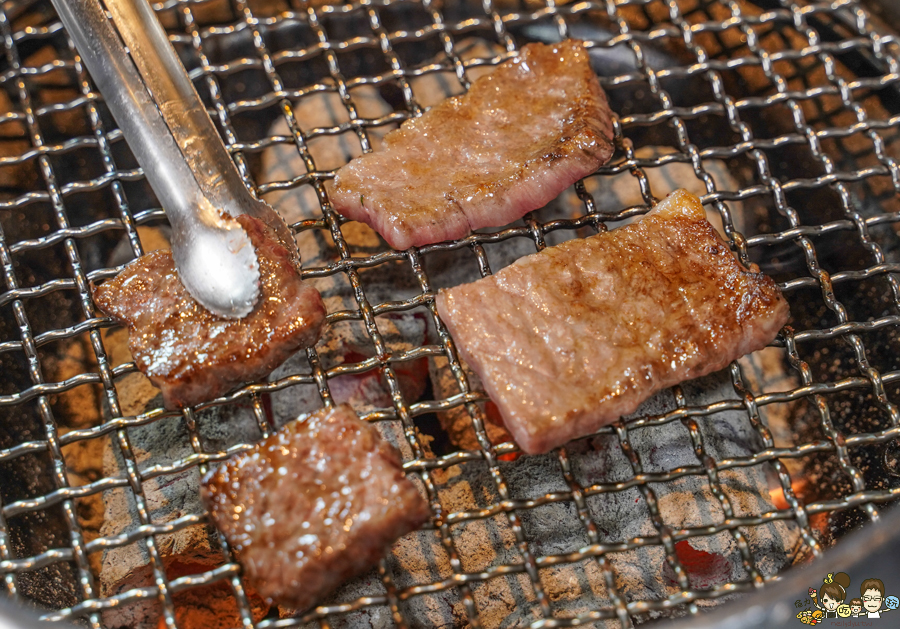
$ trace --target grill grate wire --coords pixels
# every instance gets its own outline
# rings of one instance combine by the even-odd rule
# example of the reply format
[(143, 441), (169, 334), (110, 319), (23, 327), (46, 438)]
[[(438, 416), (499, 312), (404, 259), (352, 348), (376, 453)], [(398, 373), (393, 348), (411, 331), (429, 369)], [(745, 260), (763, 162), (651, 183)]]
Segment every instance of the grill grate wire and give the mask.
[[(0, 390), (0, 412), (11, 418), (34, 408), (42, 433), (25, 435), (0, 450), (0, 466), (37, 455), (46, 457), (47, 492), (3, 502), (0, 512), (0, 566), (8, 595), (23, 601), (21, 575), (59, 563), (73, 565), (78, 599), (61, 609), (43, 611), (46, 619), (78, 619), (92, 627), (102, 627), (101, 611), (145, 599), (159, 599), (166, 627), (177, 626), (173, 595), (217, 581), (229, 583), (244, 627), (284, 627), (312, 621), (326, 628), (350, 611), (385, 606), (398, 626), (417, 626), (403, 608), (409, 598), (452, 589), (459, 594), (468, 625), (482, 626), (474, 585), (512, 573), (524, 573), (533, 588), (537, 627), (557, 627), (609, 620), (626, 627), (655, 613), (699, 613), (698, 603), (755, 588), (774, 578), (760, 572), (744, 532), (748, 527), (779, 519), (795, 523), (808, 553), (818, 556), (826, 546), (810, 518), (856, 507), (866, 520), (878, 520), (881, 503), (897, 498), (900, 487), (868, 487), (853, 449), (887, 443), (900, 436), (900, 414), (891, 394), (900, 382), (900, 368), (882, 369), (870, 359), (873, 341), (900, 323), (900, 265), (873, 232), (900, 221), (895, 205), (871, 214), (860, 209), (858, 184), (886, 181), (886, 198), (900, 193), (896, 137), (900, 115), (873, 114), (869, 98), (900, 83), (900, 40), (875, 26), (857, 0), (766, 3), (765, 12), (738, 1), (619, 0), (517, 4), (488, 0), (477, 4), (392, 0), (333, 6), (227, 0), (229, 20), (210, 24), (197, 17), (205, 3), (171, 0), (155, 5), (180, 52), (192, 59), (191, 77), (208, 104), (247, 185), (262, 194), (312, 185), (322, 203), (322, 217), (291, 226), (329, 234), (341, 258), (329, 267), (304, 268), (304, 278), (343, 274), (353, 287), (358, 309), (329, 313), (328, 322), (361, 321), (374, 348), (374, 357), (355, 364), (325, 366), (314, 348), (307, 351), (311, 373), (246, 387), (204, 407), (249, 403), (263, 435), (269, 434), (264, 397), (269, 393), (305, 383), (317, 386), (325, 407), (335, 404), (328, 383), (338, 376), (382, 370), (394, 405), (365, 415), (370, 422), (399, 422), (413, 456), (403, 466), (421, 481), (436, 517), (434, 529), (454, 571), (441, 581), (399, 588), (385, 560), (378, 567), (385, 594), (316, 608), (300, 618), (254, 621), (240, 572), (223, 538), (226, 564), (201, 573), (169, 578), (157, 549), (159, 536), (207, 521), (204, 514), (186, 514), (167, 522), (152, 521), (143, 485), (197, 466), (202, 471), (248, 445), (212, 452), (203, 448), (195, 408), (182, 413), (193, 453), (175, 462), (140, 465), (128, 430), (176, 416), (156, 408), (138, 416), (123, 416), (114, 381), (136, 369), (132, 362), (114, 367), (100, 332), (111, 323), (98, 315), (90, 299), (90, 283), (113, 276), (119, 269), (86, 261), (82, 251), (91, 237), (126, 237), (136, 256), (142, 252), (137, 226), (161, 222), (162, 210), (134, 201), (141, 174), (123, 154), (123, 142), (47, 3), (3, 2), (0, 11), (6, 65), (0, 83), (12, 97), (0, 125), (24, 127), (29, 147), (0, 159), (0, 167), (31, 165), (39, 175), (30, 187), (0, 196), (0, 262), (5, 280), (0, 307), (11, 322), (0, 339), (0, 358), (24, 363), (28, 383)], [(517, 451), (510, 443), (492, 445), (485, 428), (484, 394), (470, 387), (451, 340), (434, 307), (435, 286), (423, 263), (428, 254), (450, 250), (473, 258), (484, 276), (492, 272), (487, 248), (500, 241), (528, 237), (540, 251), (551, 233), (607, 229), (607, 224), (639, 214), (667, 191), (653, 188), (646, 171), (675, 162), (689, 165), (706, 190), (702, 200), (722, 217), (725, 232), (743, 263), (754, 262), (754, 251), (791, 242), (802, 253), (802, 272), (778, 278), (788, 298), (817, 290), (830, 315), (821, 326), (786, 331), (779, 340), (800, 383), (789, 391), (753, 391), (737, 363), (728, 370), (736, 397), (697, 407), (679, 386), (674, 388), (675, 409), (601, 430), (616, 438), (632, 469), (629, 480), (582, 486), (574, 472), (568, 446), (555, 453), (568, 490), (529, 500), (514, 498), (508, 487), (506, 458)], [(521, 26), (542, 23), (569, 37), (579, 22), (596, 13), (606, 17), (613, 39), (590, 42), (596, 48), (626, 47), (634, 58), (634, 70), (601, 80), (609, 92), (641, 84), (650, 110), (621, 113), (615, 121), (617, 155), (596, 177), (633, 176), (645, 205), (624, 209), (607, 207), (582, 181), (574, 189), (584, 208), (578, 218), (542, 222), (535, 212), (515, 227), (403, 252), (357, 256), (342, 234), (343, 219), (328, 206), (324, 184), (333, 173), (317, 169), (308, 144), (317, 137), (353, 134), (365, 151), (371, 150), (370, 130), (423, 112), (409, 81), (416, 77), (451, 69), (466, 88), (472, 68), (502, 62), (522, 44)], [(694, 589), (675, 547), (679, 541), (725, 530), (737, 544), (747, 579), (703, 590)], [(593, 562), (602, 575), (610, 604), (572, 617), (559, 617), (540, 577), (542, 568), (585, 560)], [(680, 591), (658, 600), (633, 599), (620, 590), (610, 554), (650, 544), (662, 546)], [(706, 477), (725, 517), (704, 527), (673, 529), (662, 517), (654, 485), (689, 475)], [(519, 514), (555, 502), (572, 502), (589, 544), (568, 555), (539, 556)], [(454, 526), (498, 515), (513, 531), (519, 561), (466, 572)], [(636, 487), (647, 507), (655, 534), (631, 540), (606, 540), (587, 505), (590, 496)], [(154, 585), (102, 598), (89, 555), (141, 541), (149, 551)], [(719, 475), (727, 469), (770, 464), (789, 507), (747, 517), (737, 515)], [(647, 472), (630, 439), (635, 430), (679, 421), (689, 432), (698, 463), (661, 474)], [(119, 487), (134, 496), (140, 522), (123, 534), (86, 540), (78, 515), (78, 500)], [(752, 456), (718, 461), (706, 451), (700, 421), (725, 410), (745, 411), (762, 444)], [(488, 466), (500, 502), (451, 513), (444, 507), (435, 471), (477, 463)], [(66, 445), (108, 436), (125, 460), (126, 476), (71, 484), (64, 454)], [(804, 502), (796, 496), (785, 462), (819, 454), (832, 458), (850, 485), (844, 495)], [(447, 357), (460, 393), (443, 399), (405, 400), (396, 368), (433, 355)], [(460, 406), (470, 414), (480, 448), (435, 455), (424, 441), (418, 422), (430, 414)], [(777, 446), (760, 410), (799, 399), (808, 401), (824, 436), (787, 447)], [(69, 539), (23, 557), (11, 542), (10, 519), (53, 508), (61, 509)], [(441, 343), (394, 351), (377, 328), (378, 315), (420, 308), (432, 318)], [(84, 386), (99, 387), (111, 420), (63, 431), (54, 397)], [(371, 302), (360, 271), (399, 261), (407, 266), (419, 288), (418, 296), (386, 303)], [(878, 429), (847, 434), (834, 422), (834, 393), (868, 391), (886, 422)], [(57, 382), (48, 377), (46, 349), (71, 339), (88, 340), (97, 368)], [(337, 92), (349, 121), (303, 132), (294, 114), (294, 101), (319, 92)], [(295, 146), (307, 170), (288, 181), (256, 182), (253, 159), (273, 145)], [(834, 339), (846, 344), (857, 373), (829, 381), (817, 376), (803, 344)], [(839, 297), (842, 285), (878, 279), (893, 312), (861, 321)], [(826, 269), (820, 261), (820, 238), (838, 233), (857, 239), (870, 258), (864, 268)], [(354, 101), (355, 86), (396, 86), (401, 107), (378, 119), (362, 118)], [(758, 198), (782, 219), (779, 228), (743, 235), (732, 217), (733, 203)], [(812, 223), (792, 199), (806, 190), (829, 189), (840, 203), (840, 217)], [(235, 119), (273, 109), (289, 123), (290, 135), (246, 139)], [(745, 160), (753, 173), (739, 190), (720, 190), (704, 163), (717, 159)], [(771, 155), (783, 146), (801, 146), (818, 166), (808, 176), (781, 177)], [(23, 274), (23, 258), (61, 254), (67, 274), (31, 286)], [(55, 294), (68, 294), (74, 323), (48, 328), (30, 305)], [(674, 153), (647, 158), (635, 147), (635, 130), (665, 124)], [(704, 147), (691, 140), (695, 122), (706, 115), (721, 118), (737, 141)], [(490, 59), (464, 60), (458, 53), (458, 42), (472, 32), (491, 37), (506, 52)], [(874, 162), (854, 168), (827, 147), (855, 135), (870, 141)], [(751, 112), (766, 107), (785, 107), (790, 127), (774, 137), (760, 137)], [(726, 76), (745, 69), (759, 71), (774, 89), (765, 94), (733, 95)], [(78, 111), (87, 116), (89, 132), (58, 139), (44, 128), (55, 114)], [(668, 87), (674, 79), (704, 80), (712, 99), (685, 107)], [(656, 42), (677, 39), (691, 59), (658, 69), (647, 61)], [(112, 203), (89, 222), (73, 221), (70, 208), (82, 195), (107, 194)], [(263, 94), (236, 99), (223, 85), (244, 71), (265, 78)], [(733, 28), (741, 33), (744, 54), (710, 54), (703, 40)], [(321, 79), (293, 88), (280, 69), (295, 62), (323, 64)], [(357, 77), (345, 69), (348, 54), (380, 54), (384, 71)], [(277, 47), (270, 34), (289, 25), (306, 28), (314, 41), (305, 47)], [(96, 164), (93, 176), (73, 179), (60, 158), (88, 150)], [(853, 121), (809, 120), (811, 101), (837, 98), (837, 114), (851, 114)], [(826, 82), (799, 88), (783, 67), (803, 68), (805, 62), (823, 68)], [(14, 215), (47, 214), (41, 232), (9, 238)], [(62, 73), (78, 91), (77, 97), (53, 102), (42, 79)], [(867, 54), (879, 71), (848, 78), (841, 60), (853, 51)], [(58, 55), (36, 67), (25, 65), (22, 50), (49, 41)], [(223, 60), (218, 39), (250, 40), (252, 52)], [(761, 40), (782, 28), (799, 35), (774, 52)], [(407, 9), (431, 22), (395, 29), (395, 11)], [(820, 24), (837, 16), (846, 31), (838, 42), (822, 36)], [(335, 38), (328, 29), (345, 18), (367, 33)], [(424, 52), (427, 40), (445, 54), (445, 63)], [(422, 51), (411, 66), (407, 45), (420, 43)]]

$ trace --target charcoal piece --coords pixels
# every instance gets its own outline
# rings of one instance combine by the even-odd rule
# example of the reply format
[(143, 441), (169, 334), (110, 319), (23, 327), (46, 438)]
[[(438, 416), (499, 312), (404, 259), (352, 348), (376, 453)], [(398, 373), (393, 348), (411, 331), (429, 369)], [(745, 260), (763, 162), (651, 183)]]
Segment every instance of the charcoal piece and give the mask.
[[(157, 549), (168, 579), (213, 569), (225, 562), (217, 532), (212, 526), (195, 524), (155, 537)], [(196, 466), (186, 470), (145, 480), (142, 486), (149, 517), (154, 524), (166, 523), (187, 515), (206, 513), (199, 496), (200, 472)], [(182, 419), (157, 419), (146, 426), (128, 429), (129, 438), (140, 468), (174, 463), (192, 454), (189, 435)], [(104, 551), (100, 578), (100, 595), (109, 597), (134, 588), (152, 586), (155, 580), (146, 543), (142, 541)], [(173, 596), (179, 627), (207, 628), (211, 613), (217, 623), (236, 624), (239, 616), (235, 600), (227, 583), (220, 581), (201, 590), (191, 589)], [(207, 436), (208, 445), (221, 445), (237, 441), (252, 442), (259, 438), (260, 430), (250, 409), (224, 416), (216, 409), (202, 416), (200, 431)], [(129, 488), (120, 488), (104, 492), (105, 512), (101, 535), (106, 537), (133, 531), (140, 523), (135, 500)], [(104, 623), (109, 627), (156, 628), (159, 622), (161, 611), (156, 600), (143, 600), (133, 604), (108, 609), (103, 614)], [(110, 444), (104, 453), (104, 475), (111, 478), (123, 478), (126, 472), (120, 450)], [(246, 587), (254, 617), (259, 620), (270, 607), (250, 588)]]

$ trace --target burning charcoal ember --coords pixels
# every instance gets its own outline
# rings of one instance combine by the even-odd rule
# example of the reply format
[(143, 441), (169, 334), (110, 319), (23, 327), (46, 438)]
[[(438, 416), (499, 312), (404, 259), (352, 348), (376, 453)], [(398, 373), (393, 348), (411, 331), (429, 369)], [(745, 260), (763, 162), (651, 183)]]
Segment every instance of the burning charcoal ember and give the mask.
[[(540, 569), (540, 582), (557, 616), (570, 616), (611, 604), (602, 571), (594, 560), (587, 560)], [(454, 540), (464, 571), (476, 572), (504, 565), (517, 565), (523, 562), (512, 527), (501, 513), (490, 518), (467, 521), (453, 527)], [(484, 627), (523, 626), (540, 618), (538, 595), (526, 573), (517, 573), (473, 583), (472, 592)], [(517, 511), (524, 536), (529, 540), (529, 551), (535, 556), (568, 554), (588, 545), (589, 541), (572, 502), (552, 502), (543, 505)], [(550, 493), (567, 492), (568, 488), (557, 460), (551, 455), (522, 457), (511, 463), (501, 463), (501, 469), (512, 499), (531, 499)], [(442, 480), (441, 493), (442, 504), (449, 512), (471, 510), (474, 505), (482, 507), (501, 501), (489, 469), (480, 464), (451, 468), (435, 476)]]
[[(157, 550), (169, 579), (213, 569), (225, 562), (217, 532), (212, 526), (195, 524), (156, 537)], [(149, 517), (153, 523), (159, 525), (192, 514), (205, 514), (199, 495), (200, 473), (196, 466), (185, 470), (144, 480), (142, 486)], [(128, 434), (139, 467), (143, 469), (155, 465), (169, 465), (193, 454), (189, 435), (181, 418), (157, 419), (146, 426), (128, 428)], [(201, 589), (192, 589), (173, 595), (179, 627), (201, 628), (222, 624), (236, 624), (239, 620), (237, 603), (227, 583), (221, 581)], [(100, 595), (113, 596), (134, 588), (153, 586), (155, 582), (150, 558), (145, 544), (141, 542), (109, 549), (104, 552), (100, 574)], [(124, 488), (104, 491), (104, 520), (100, 535), (107, 537), (132, 531), (140, 525), (136, 502)], [(207, 446), (257, 441), (261, 433), (250, 411), (238, 416), (232, 412), (228, 421), (204, 421), (201, 430), (206, 436)], [(110, 608), (103, 613), (105, 626), (156, 629), (160, 620), (160, 609), (157, 600), (143, 600), (132, 604)], [(103, 455), (103, 472), (107, 478), (125, 478), (126, 472), (119, 448), (109, 442)], [(261, 619), (270, 607), (248, 586), (248, 592), (255, 619)]]
[[(447, 551), (440, 539), (439, 533), (435, 530), (422, 530), (398, 540), (387, 559), (386, 568), (395, 587), (401, 590), (430, 583), (437, 583), (452, 577), (452, 572)], [(450, 628), (467, 626), (466, 614), (463, 603), (458, 591), (451, 589), (412, 597), (400, 603), (405, 617), (419, 620), (414, 626), (423, 628), (434, 627)]]
[[(798, 373), (788, 368), (787, 352), (782, 348), (769, 347), (738, 359), (744, 385), (753, 394), (785, 392), (797, 389), (801, 386), (801, 379)], [(809, 406), (803, 398), (788, 402), (758, 406), (759, 419), (771, 432), (774, 448), (795, 448), (800, 442), (796, 434), (796, 427), (805, 424), (809, 421)], [(797, 497), (802, 498), (809, 490), (806, 474), (806, 462), (802, 459), (789, 457), (781, 459), (791, 478), (793, 488)], [(769, 480), (773, 499), (779, 508), (787, 508), (783, 490), (777, 479), (773, 477)]]
[(336, 172), (332, 197), (335, 207), (345, 216), (368, 223), (397, 250), (466, 236), (473, 229), (507, 224), (553, 200), (559, 192), (608, 161), (613, 152), (611, 114), (605, 96), (589, 64), (587, 53), (580, 42), (569, 41), (554, 45), (530, 44), (487, 76), (475, 81), (465, 95), (446, 100), (385, 137), (385, 149), (354, 160)]
[(431, 512), (413, 484), (404, 476), (397, 451), (383, 441), (373, 427), (359, 419), (346, 404), (292, 421), (249, 451), (235, 455), (203, 478), (202, 496), (214, 520), (238, 554), (246, 575), (265, 598), (304, 610), (347, 579), (377, 562), (395, 540), (426, 522)]
[[(435, 303), (463, 358), (475, 369), (519, 446), (528, 453), (540, 453), (613, 422), (656, 391), (721, 368), (738, 357), (768, 345), (789, 317), (788, 307), (771, 278), (739, 264), (708, 222), (698, 198), (682, 190), (673, 192), (637, 223), (586, 239), (570, 241), (520, 260), (498, 274), (439, 293)], [(540, 336), (529, 332), (536, 329), (544, 331)]]
[(182, 408), (215, 398), (246, 382), (266, 376), (296, 350), (314, 343), (326, 315), (317, 291), (301, 281), (291, 262), (289, 253), (258, 220), (242, 214), (238, 219), (257, 251), (260, 269), (260, 299), (251, 313), (242, 319), (226, 319), (211, 313), (195, 301), (180, 282), (169, 250), (151, 252), (128, 265), (119, 275), (94, 289), (94, 301), (101, 310), (128, 326), (130, 347), (138, 367), (162, 390), (165, 406), (170, 409)]
[[(366, 597), (386, 596), (386, 590), (377, 569), (372, 569), (359, 576), (350, 579), (343, 583), (328, 596), (319, 601), (319, 605), (328, 606), (356, 600)], [(395, 627), (390, 609), (386, 606), (370, 606), (348, 614), (342, 614), (329, 622), (334, 629), (340, 629), (362, 627), (376, 629)], [(279, 605), (279, 618), (290, 618), (301, 616), (304, 610), (300, 610)], [(299, 629), (316, 629), (321, 625), (314, 621), (309, 623), (301, 624)]]
[[(802, 444), (819, 438), (820, 420), (816, 408), (804, 398), (791, 401), (757, 406), (760, 419), (769, 430), (776, 448), (795, 448)], [(745, 356), (737, 361), (741, 370), (744, 387), (755, 395), (796, 390), (802, 383), (798, 372), (789, 368), (786, 349), (773, 347)], [(802, 505), (831, 497), (820, 493), (827, 483), (821, 482), (822, 472), (815, 457), (783, 457), (780, 461), (789, 475), (791, 491)], [(823, 512), (808, 515), (810, 527), (820, 543), (827, 544), (831, 535), (830, 527), (833, 513)], [(770, 494), (773, 504), (780, 509), (790, 509), (781, 480), (772, 468), (768, 474)], [(810, 550), (804, 546), (797, 561), (802, 562), (813, 558)]]
[[(650, 486), (658, 499), (662, 522), (671, 529), (698, 528), (721, 522), (726, 516), (711, 489), (706, 475), (700, 472)], [(736, 541), (726, 531), (715, 535), (693, 537), (675, 549), (691, 583), (696, 587), (719, 585), (747, 578)], [(690, 431), (678, 420), (661, 425), (629, 429), (629, 440), (647, 474), (662, 474), (681, 467), (701, 464), (694, 453)], [(759, 437), (744, 412), (729, 411), (695, 419), (705, 452), (716, 461), (750, 457), (761, 448)], [(655, 534), (644, 500), (636, 488), (620, 492), (604, 492), (587, 498), (591, 513), (601, 531), (617, 531), (616, 539)], [(772, 575), (795, 562), (802, 543), (793, 522), (776, 521), (761, 525), (742, 528), (758, 571), (765, 576)], [(736, 517), (756, 517), (775, 509), (770, 497), (768, 481), (769, 465), (745, 466), (718, 472), (719, 481)], [(575, 460), (575, 477), (583, 485), (621, 481), (632, 477), (631, 467), (616, 435), (603, 435), (577, 443), (588, 452)], [(663, 547), (654, 546), (611, 556), (618, 573), (628, 573), (620, 563), (624, 560), (654, 567), (654, 580), (626, 580), (628, 595), (636, 597), (657, 597), (681, 590), (674, 578), (674, 570), (664, 562)], [(724, 371), (682, 385), (688, 405), (698, 406), (738, 397)], [(660, 415), (675, 408), (670, 394), (663, 393), (646, 402), (634, 415)]]
[[(560, 501), (517, 511), (529, 548), (535, 556), (565, 555), (591, 544), (572, 501)], [(660, 545), (650, 545), (606, 555), (615, 574), (618, 594), (628, 601), (661, 599), (680, 590)], [(658, 497), (661, 520), (672, 529), (710, 526), (722, 522), (725, 516), (703, 472), (649, 485)], [(592, 559), (541, 570), (541, 581), (555, 614), (568, 616), (611, 604), (602, 568)], [(689, 538), (675, 548), (692, 586), (709, 587), (748, 579), (737, 543), (728, 532)], [(475, 572), (497, 565), (522, 563), (513, 532), (503, 515), (463, 522), (452, 526), (452, 534), (464, 571)], [(637, 488), (593, 493), (586, 498), (589, 513), (596, 525), (602, 543), (621, 543), (659, 534), (652, 524), (646, 502)], [(471, 584), (484, 627), (510, 626), (536, 620), (539, 606), (529, 579), (523, 574), (510, 574)], [(665, 473), (680, 467), (698, 465), (688, 429), (678, 420), (663, 425), (629, 429), (629, 440), (647, 473)], [(570, 443), (566, 448), (575, 479), (582, 487), (627, 481), (635, 475), (615, 435), (603, 435)], [(501, 501), (489, 469), (478, 462), (434, 471), (443, 508), (449, 513), (487, 507)], [(697, 419), (706, 454), (718, 460), (752, 456), (760, 447), (758, 436), (744, 412), (728, 411)], [(569, 490), (556, 455), (522, 456), (514, 462), (500, 464), (511, 499), (532, 499)], [(778, 521), (742, 529), (758, 572), (770, 577), (792, 564), (802, 543), (794, 523)], [(719, 472), (720, 483), (737, 517), (755, 517), (775, 509), (769, 497), (766, 464)], [(725, 373), (720, 372), (683, 386), (689, 405), (702, 405), (738, 397)], [(645, 402), (634, 416), (661, 414), (674, 409), (674, 399), (665, 391)], [(436, 578), (450, 568), (440, 554), (433, 562)], [(700, 606), (718, 605), (720, 600), (700, 600)], [(443, 622), (451, 622), (454, 616), (448, 613)]]
[[(357, 374), (338, 375), (328, 380), (329, 390), (336, 404), (348, 403), (361, 413), (392, 407), (393, 403), (386, 380), (378, 368)], [(374, 349), (361, 326), (338, 323), (327, 328), (317, 348), (319, 358), (325, 368), (359, 363), (374, 355)], [(406, 351), (425, 344), (427, 329), (425, 317), (418, 313), (394, 313), (378, 319), (379, 330), (393, 351)], [(322, 407), (322, 400), (316, 384), (298, 384), (269, 394), (275, 425), (279, 426), (300, 413), (311, 412)], [(393, 370), (405, 400), (409, 403), (416, 401), (423, 392), (427, 375), (427, 362), (420, 360), (393, 364)], [(271, 375), (273, 381), (296, 374), (307, 374), (312, 371), (306, 356), (297, 353)]]
[[(481, 446), (476, 436), (472, 419), (464, 406), (457, 406), (438, 414), (441, 425), (452, 443), (464, 450), (479, 449)], [(445, 357), (437, 356), (429, 358), (429, 372), (435, 399), (444, 400), (460, 392), (458, 384)], [(496, 406), (490, 403), (478, 403), (485, 418), (484, 427), (488, 440), (494, 445), (512, 440), (511, 436), (503, 426), (502, 419), (496, 411)], [(480, 380), (468, 367), (464, 366), (469, 387), (474, 391), (482, 388)]]
[[(394, 544), (387, 556), (386, 569), (393, 585), (399, 591), (409, 587), (439, 582), (452, 576), (452, 571), (447, 554), (435, 530), (420, 530), (405, 535)], [(464, 605), (458, 593), (452, 589), (425, 594), (419, 594), (398, 602), (400, 610), (412, 629), (428, 629), (436, 627), (448, 629), (467, 626)], [(388, 593), (377, 570), (373, 569), (347, 581), (318, 604), (328, 606), (350, 603), (364, 597), (383, 597)], [(388, 605), (367, 607), (352, 613), (333, 618), (330, 623), (334, 629), (390, 629), (396, 626)], [(286, 618), (301, 615), (301, 611), (289, 608), (279, 608), (280, 616)], [(301, 625), (302, 629), (316, 629), (318, 622)]]
[[(59, 435), (64, 436), (72, 430), (81, 430), (102, 424), (102, 388), (94, 386), (74, 388), (58, 394), (52, 404), (53, 413), (59, 423)], [(88, 338), (79, 336), (60, 343), (58, 354), (44, 359), (42, 366), (46, 377), (51, 381), (61, 382), (97, 369), (97, 362)], [(94, 482), (103, 477), (102, 464), (104, 439), (85, 439), (72, 442), (61, 449), (65, 463), (67, 479), (71, 487), (80, 486)], [(100, 493), (93, 493), (78, 499), (76, 512), (83, 540), (87, 543), (99, 536), (103, 520), (103, 501)], [(97, 574), (101, 567), (101, 554), (96, 552), (88, 555), (92, 570)]]

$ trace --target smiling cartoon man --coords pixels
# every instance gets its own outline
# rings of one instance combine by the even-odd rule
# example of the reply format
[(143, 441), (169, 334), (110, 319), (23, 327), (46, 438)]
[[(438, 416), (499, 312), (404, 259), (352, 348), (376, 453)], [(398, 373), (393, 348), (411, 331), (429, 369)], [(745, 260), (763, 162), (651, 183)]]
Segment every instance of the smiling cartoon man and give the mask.
[(891, 609), (881, 609), (885, 596), (885, 590), (883, 582), (879, 579), (873, 578), (865, 579), (861, 584), (860, 589), (863, 607), (866, 613), (866, 618), (880, 618), (882, 613), (893, 610)]

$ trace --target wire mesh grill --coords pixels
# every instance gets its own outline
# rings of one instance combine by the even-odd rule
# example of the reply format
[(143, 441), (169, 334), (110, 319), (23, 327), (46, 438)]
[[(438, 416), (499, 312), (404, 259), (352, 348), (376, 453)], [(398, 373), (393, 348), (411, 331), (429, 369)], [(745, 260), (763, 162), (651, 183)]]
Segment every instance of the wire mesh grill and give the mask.
[[(878, 517), (880, 507), (900, 494), (897, 324), (900, 320), (896, 224), (900, 186), (900, 43), (853, 0), (828, 2), (691, 0), (519, 1), (390, 0), (337, 5), (289, 0), (166, 0), (156, 8), (249, 186), (265, 198), (313, 190), (321, 212), (291, 227), (327, 240), (339, 254), (330, 264), (303, 267), (305, 279), (340, 277), (352, 291), (354, 308), (329, 312), (329, 326), (352, 324), (363, 328), (371, 350), (356, 360), (329, 365), (318, 348), (307, 351), (308, 369), (244, 387), (223, 399), (175, 415), (151, 404), (134, 415), (123, 409), (118, 386), (137, 367), (108, 353), (111, 322), (99, 316), (90, 299), (90, 284), (116, 274), (111, 252), (124, 242), (130, 257), (142, 254), (141, 226), (164, 225), (164, 216), (47, 2), (2, 2), (0, 20), (5, 55), (0, 76), (0, 256), (5, 284), (0, 295), (0, 481), (0, 567), (9, 596), (39, 605), (47, 619), (74, 619), (93, 627), (107, 626), (109, 611), (151, 601), (167, 627), (190, 625), (177, 611), (191, 591), (229, 601), (235, 626), (350, 626), (362, 613), (373, 626), (440, 624), (415, 610), (446, 603), (453, 612), (442, 626), (497, 626), (497, 608), (509, 603), (493, 586), (507, 583), (524, 609), (512, 624), (630, 626), (661, 615), (693, 614), (714, 602), (778, 578), (753, 545), (754, 529), (781, 522), (797, 537), (789, 560), (819, 554), (845, 531)], [(519, 457), (513, 443), (492, 441), (490, 405), (469, 379), (434, 308), (435, 268), (469, 264), (483, 276), (498, 268), (496, 248), (529, 242), (533, 252), (563, 239), (601, 231), (640, 214), (668, 192), (666, 177), (699, 191), (740, 258), (775, 275), (793, 310), (792, 324), (774, 344), (780, 383), (751, 374), (758, 363), (733, 363), (712, 395), (688, 384), (670, 391), (662, 404), (597, 433), (620, 452), (626, 474), (585, 473), (585, 441), (540, 458), (558, 481), (553, 492), (529, 493), (520, 473), (535, 457)], [(247, 443), (212, 449), (203, 433), (203, 413), (240, 408), (255, 420), (260, 435), (271, 431), (271, 395), (299, 387), (316, 387), (320, 406), (335, 404), (334, 383), (343, 376), (380, 376), (391, 402), (362, 416), (403, 436), (406, 471), (420, 483), (435, 515), (425, 534), (445, 559), (409, 579), (390, 556), (381, 562), (370, 590), (344, 593), (295, 618), (272, 609), (262, 618), (223, 539), (221, 561), (198, 569), (168, 563), (172, 535), (208, 521), (204, 512), (176, 512), (158, 521), (147, 490), (218, 462)], [(334, 170), (317, 165), (312, 148), (319, 138), (343, 138), (371, 151), (373, 133), (424, 111), (417, 80), (439, 75), (465, 89), (476, 71), (502, 62), (529, 40), (586, 39), (615, 110), (616, 153), (612, 161), (562, 196), (563, 216), (535, 212), (509, 228), (405, 252), (359, 249), (346, 235), (349, 226), (329, 206), (326, 185)], [(701, 584), (683, 544), (722, 534), (732, 541), (741, 576)], [(701, 478), (714, 497), (716, 517), (674, 526), (662, 505), (668, 484)], [(657, 470), (636, 445), (637, 434), (675, 425), (687, 434), (694, 461)], [(138, 544), (145, 551), (146, 582), (116, 593), (103, 589), (102, 554)], [(189, 452), (172, 460), (147, 459), (134, 445), (136, 432), (168, 422), (184, 427)], [(712, 452), (709, 439), (722, 413), (741, 417), (755, 436), (752, 451), (729, 457)], [(619, 537), (597, 516), (605, 498), (627, 496), (639, 504), (646, 521), (641, 535)], [(420, 313), (435, 334), (397, 349), (378, 323), (395, 313)], [(660, 589), (635, 590), (619, 558), (647, 548), (658, 548)], [(130, 497), (134, 519), (122, 531), (104, 535), (87, 524), (114, 492)], [(454, 391), (439, 391), (434, 382), (413, 399), (403, 385), (406, 372), (438, 358), (445, 360)], [(763, 470), (771, 484), (756, 507), (738, 502), (726, 476), (744, 470)], [(573, 533), (569, 549), (548, 551), (534, 522), (554, 504), (571, 520), (554, 524)], [(304, 99), (327, 94), (342, 110), (335, 124), (309, 127), (296, 113)], [(484, 564), (474, 560), (467, 530), (477, 524), (494, 527), (503, 550)], [(386, 299), (371, 299), (370, 278), (402, 269), (414, 288)], [(440, 436), (438, 417), (463, 412), (474, 441), (463, 447)], [(263, 155), (276, 148), (296, 155), (284, 177), (261, 171)], [(472, 473), (489, 480), (467, 498), (450, 500), (450, 479)], [(375, 89), (391, 110), (368, 118), (356, 102), (361, 88)], [(597, 577), (588, 585), (553, 581), (571, 566)], [(101, 445), (121, 462), (121, 474), (107, 474), (97, 463)], [(472, 37), (488, 43), (489, 54), (462, 54)], [(73, 461), (79, 447), (96, 463), (83, 469)], [(790, 416), (786, 437), (773, 424), (778, 413)]]

